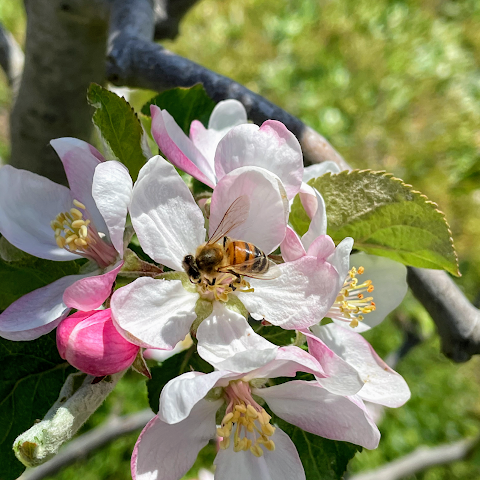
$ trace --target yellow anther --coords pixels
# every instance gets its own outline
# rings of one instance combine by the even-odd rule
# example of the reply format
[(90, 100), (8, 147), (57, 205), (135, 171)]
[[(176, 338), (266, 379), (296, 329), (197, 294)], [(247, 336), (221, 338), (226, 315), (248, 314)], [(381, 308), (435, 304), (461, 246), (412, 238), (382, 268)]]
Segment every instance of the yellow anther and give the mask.
[(270, 440), (263, 445), (270, 451), (274, 451), (275, 449), (275, 443), (271, 440)]
[(74, 242), (77, 246), (82, 247), (87, 246), (88, 244), (85, 240), (81, 238), (78, 238), (74, 240)]
[(88, 234), (88, 229), (86, 225), (82, 225), (79, 230), (79, 234), (81, 238), (86, 238)]
[(367, 288), (367, 292), (370, 293), (374, 291), (374, 287), (375, 286), (371, 285)]
[(258, 413), (252, 405), (248, 405), (247, 408), (247, 415), (252, 418), (256, 419), (258, 417)]
[(360, 299), (363, 299), (364, 297), (364, 295), (360, 293), (356, 296)]
[(72, 222), (71, 226), (76, 229), (77, 229), (85, 225), (85, 221), (83, 219), (79, 219)]
[(62, 230), (61, 228), (60, 228), (56, 228), (55, 233), (55, 235), (57, 238), (60, 234), (61, 236)]
[(234, 415), (232, 412), (228, 412), (230, 413), (226, 414), (224, 418), (222, 423), (226, 423), (230, 422), (231, 418), (232, 419)]
[(236, 405), (235, 407), (235, 411), (244, 414), (246, 413), (247, 409), (245, 406), (246, 405)]
[(69, 244), (78, 238), (79, 237), (75, 234), (74, 234), (70, 235), (70, 236), (66, 238), (66, 243)]
[(355, 327), (358, 326), (358, 322), (359, 323), (357, 319), (356, 318), (352, 319), (349, 325), (350, 327), (355, 328)]
[(75, 208), (71, 208), (70, 211), (71, 216), (76, 219), (82, 219), (83, 217), (83, 213), (79, 210)]
[(87, 209), (86, 208), (84, 204), (79, 201), (75, 199), (74, 198), (73, 203), (74, 205), (79, 208), (83, 210)]
[(357, 271), (359, 275), (363, 274), (364, 272), (364, 267), (362, 266), (360, 266)]
[(261, 447), (258, 445), (256, 444), (251, 447), (250, 448), (251, 453), (253, 453), (256, 457), (260, 457), (263, 456), (263, 451)]
[(230, 445), (230, 438), (224, 438), (221, 442), (220, 440), (219, 448), (223, 450), (228, 449), (228, 448)]
[(274, 427), (269, 423), (262, 425), (262, 432), (267, 436), (272, 436), (275, 431), (275, 427)]
[(66, 241), (64, 237), (60, 236), (56, 236), (56, 242), (59, 248), (64, 248), (66, 244)]

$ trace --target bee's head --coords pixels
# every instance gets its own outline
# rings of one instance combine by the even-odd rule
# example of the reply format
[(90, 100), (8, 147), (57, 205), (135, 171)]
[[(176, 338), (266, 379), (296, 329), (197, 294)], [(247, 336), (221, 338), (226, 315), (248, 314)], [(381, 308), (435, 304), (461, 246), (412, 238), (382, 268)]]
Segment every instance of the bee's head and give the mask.
[(195, 259), (193, 255), (186, 255), (183, 260), (182, 265), (185, 271), (188, 275), (192, 283), (200, 283), (201, 279), (201, 275), (196, 264)]

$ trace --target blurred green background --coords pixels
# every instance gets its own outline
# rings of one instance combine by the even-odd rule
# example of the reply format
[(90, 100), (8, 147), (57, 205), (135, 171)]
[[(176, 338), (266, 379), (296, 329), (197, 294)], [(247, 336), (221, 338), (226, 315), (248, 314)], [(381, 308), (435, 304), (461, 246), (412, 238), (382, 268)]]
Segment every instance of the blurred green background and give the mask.
[[(357, 0), (328, 1), (306, 0), (202, 0), (185, 17), (178, 40), (164, 43), (166, 47), (220, 73), (231, 77), (283, 107), (326, 136), (351, 165), (361, 168), (385, 169), (406, 181), (438, 203), (450, 222), (463, 276), (457, 281), (471, 301), (480, 303), (480, 154), (480, 2), (473, 0), (458, 1), (426, 0), (421, 1)], [(433, 324), (420, 305), (410, 295), (400, 309), (367, 336), (381, 356), (385, 356), (399, 348), (403, 341), (405, 328), (414, 329), (424, 340), (396, 365), (412, 389), (412, 399), (403, 408), (387, 411), (380, 425), (383, 438), (378, 449), (357, 454), (350, 466), (352, 472), (371, 469), (408, 453), (423, 445), (432, 446), (478, 435), (480, 430), (480, 359), (476, 358), (463, 365), (455, 365), (439, 353), (440, 346)], [(119, 440), (54, 477), (58, 480), (121, 480), (130, 478), (129, 459), (137, 433)], [(138, 375), (130, 373), (82, 430), (94, 427), (111, 414), (128, 413), (147, 406), (145, 385)], [(480, 453), (467, 460), (434, 468), (410, 478), (425, 480), (480, 479)], [(0, 0), (0, 19), (21, 43), (25, 32), (25, 14), (20, 0)], [(0, 156), (8, 162), (8, 115), (11, 99), (5, 78), (0, 76)], [(211, 461), (211, 451), (204, 455)]]

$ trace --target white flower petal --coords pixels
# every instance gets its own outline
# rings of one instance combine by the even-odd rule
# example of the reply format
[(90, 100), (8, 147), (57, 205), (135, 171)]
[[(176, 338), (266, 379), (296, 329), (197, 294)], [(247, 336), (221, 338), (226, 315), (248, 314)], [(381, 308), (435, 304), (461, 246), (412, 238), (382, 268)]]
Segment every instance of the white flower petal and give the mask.
[(93, 179), (92, 191), (93, 197), (97, 207), (105, 221), (112, 244), (123, 259), (123, 238), (128, 210), (132, 195), (133, 183), (127, 168), (122, 164), (116, 161), (100, 163), (96, 168)]
[(354, 241), (351, 237), (345, 237), (337, 246), (334, 254), (331, 255), (327, 260), (330, 264), (334, 266), (338, 273), (337, 294), (339, 293), (342, 288), (350, 268), (350, 253), (353, 247)]
[(357, 370), (364, 384), (358, 395), (364, 400), (384, 405), (388, 407), (398, 407), (404, 404), (410, 397), (410, 391), (403, 377), (390, 368), (376, 353), (371, 346), (360, 334), (332, 323), (327, 325), (312, 327), (313, 333), (320, 339), (336, 354)]
[(247, 115), (245, 109), (241, 103), (233, 99), (228, 99), (217, 104), (212, 112), (209, 122), (207, 130), (200, 121), (194, 120), (191, 125), (190, 132), (190, 137), (193, 143), (210, 163), (213, 171), (215, 152), (218, 144), (228, 131), (235, 126), (247, 123)]
[(326, 161), (318, 164), (311, 165), (305, 168), (303, 174), (303, 181), (307, 182), (312, 179), (317, 178), (323, 175), (328, 172), (336, 174), (341, 171), (340, 167), (334, 162), (330, 161)]
[(228, 449), (224, 450), (219, 450), (214, 462), (216, 466), (215, 475), (215, 480), (305, 480), (305, 474), (302, 464), (295, 446), (290, 438), (279, 428), (278, 427), (270, 438), (275, 444), (275, 451), (269, 451), (263, 447), (264, 455), (258, 458), (249, 451), (234, 452), (232, 441)]
[(231, 376), (230, 372), (220, 371), (216, 371), (208, 374), (197, 372), (188, 372), (181, 375), (168, 382), (161, 392), (158, 417), (163, 421), (169, 424), (174, 424), (182, 421), (190, 415), (196, 404), (202, 400), (212, 388), (214, 388), (224, 377)]
[(228, 370), (234, 372), (247, 372), (266, 364), (275, 358), (276, 352), (279, 347), (271, 343), (259, 335), (255, 333), (243, 316), (227, 308), (219, 302), (214, 302), (212, 314), (201, 323), (197, 330), (198, 352), (200, 356), (218, 370)]
[(18, 248), (32, 255), (49, 260), (67, 260), (79, 258), (78, 256), (58, 247), (50, 223), (60, 213), (68, 210), (73, 206), (70, 191), (66, 188), (36, 174), (6, 165), (0, 169), (0, 233), (12, 244)]
[(62, 161), (68, 181), (72, 197), (85, 205), (87, 210), (86, 214), (93, 222), (98, 231), (108, 234), (108, 231), (104, 219), (98, 210), (92, 195), (92, 186), (94, 173), (97, 166), (105, 160), (98, 150), (88, 143), (78, 139), (69, 137), (51, 140), (50, 143)]
[(317, 360), (307, 352), (300, 348), (295, 346), (286, 346), (278, 349), (274, 360), (265, 365), (250, 372), (242, 378), (246, 381), (257, 378), (292, 377), (294, 377), (299, 371), (313, 374), (319, 377), (325, 376), (325, 373)]
[(173, 349), (178, 342), (184, 339), (196, 317), (195, 310), (195, 305), (199, 295), (195, 293), (187, 292), (183, 287), (181, 281), (177, 280), (168, 281), (142, 277), (116, 291), (111, 300), (112, 317), (121, 334), (131, 342), (137, 345), (148, 348)]
[(363, 266), (366, 272), (358, 279), (362, 281), (370, 279), (374, 286), (374, 290), (371, 295), (373, 296), (376, 306), (376, 310), (368, 314), (364, 315), (364, 319), (363, 323), (371, 327), (378, 325), (392, 311), (399, 306), (406, 294), (408, 289), (408, 285), (406, 279), (407, 273), (407, 269), (404, 265), (384, 257), (362, 253), (358, 253), (350, 256), (350, 265), (357, 267)]
[(219, 180), (226, 174), (240, 167), (249, 166), (261, 167), (274, 173), (280, 178), (284, 185), (289, 199), (294, 197), (298, 192), (302, 183), (303, 167), (303, 157), (300, 145), (295, 136), (280, 122), (273, 120), (266, 120), (261, 127), (251, 124), (240, 125), (230, 130), (220, 142), (215, 155), (215, 172)]
[(48, 285), (33, 291), (25, 295), (7, 307), (0, 315), (0, 337), (15, 341), (32, 340), (52, 331), (70, 312), (70, 308), (65, 305), (63, 301), (63, 296), (65, 289), (76, 282), (76, 281), (85, 277), (85, 275), (72, 275), (63, 277)]
[(214, 190), (211, 203), (209, 225), (209, 237), (213, 234), (228, 209), (237, 198), (243, 195), (248, 195), (250, 202), (250, 210), (247, 220), (242, 224), (228, 233), (229, 237), (250, 242), (268, 254), (277, 248), (285, 237), (288, 209), (288, 205), (284, 189), (278, 177), (262, 168), (254, 167), (243, 167), (236, 169), (221, 179)]
[(310, 433), (334, 440), (346, 441), (360, 445), (368, 449), (375, 449), (378, 445), (380, 434), (376, 426), (370, 417), (360, 399), (353, 397), (346, 397), (333, 394), (324, 389), (316, 382), (297, 381), (293, 380), (276, 386), (260, 389), (251, 389), (253, 393), (264, 399), (275, 414), (286, 421)]
[(316, 212), (311, 221), (309, 228), (307, 232), (302, 238), (302, 242), (306, 250), (307, 250), (316, 238), (320, 236), (326, 235), (327, 229), (327, 220), (325, 204), (322, 196), (315, 189), (315, 193), (317, 202), (317, 208)]
[(338, 295), (338, 273), (328, 262), (320, 262), (314, 257), (305, 256), (295, 261), (278, 265), (280, 275), (272, 280), (249, 279), (250, 284), (254, 288), (254, 292), (243, 293), (239, 291), (238, 296), (249, 312), (256, 319), (264, 318), (269, 322), (287, 329), (301, 329), (317, 323), (325, 316)]
[(132, 223), (144, 251), (156, 261), (178, 271), (183, 271), (182, 260), (186, 254), (194, 254), (197, 247), (205, 241), (204, 217), (187, 187), (172, 165), (159, 156), (155, 156), (141, 169), (133, 190), (133, 195), (130, 208)]
[(221, 401), (214, 402), (200, 401), (192, 411), (190, 416), (180, 423), (170, 425), (161, 421), (158, 416), (150, 421), (139, 436), (132, 455), (132, 474), (133, 480), (179, 480), (192, 467), (200, 450), (214, 437), (216, 432), (215, 418), (216, 410), (221, 406)]

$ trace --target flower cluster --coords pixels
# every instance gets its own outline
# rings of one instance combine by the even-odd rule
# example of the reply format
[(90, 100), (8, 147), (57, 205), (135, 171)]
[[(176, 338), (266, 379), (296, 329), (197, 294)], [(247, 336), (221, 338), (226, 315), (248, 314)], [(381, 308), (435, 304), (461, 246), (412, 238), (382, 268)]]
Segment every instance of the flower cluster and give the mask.
[[(136, 444), (131, 461), (134, 480), (179, 479), (191, 468), (200, 449), (214, 438), (218, 438), (215, 479), (250, 478), (301, 479), (306, 478), (294, 443), (276, 424), (276, 417), (321, 437), (349, 442), (375, 449), (381, 436), (363, 400), (397, 408), (409, 398), (409, 390), (402, 377), (388, 367), (359, 333), (377, 324), (400, 303), (406, 291), (405, 267), (387, 259), (351, 253), (355, 240), (348, 237), (336, 245), (328, 234), (325, 205), (320, 193), (305, 183), (333, 166), (304, 168), (301, 148), (295, 136), (280, 122), (268, 120), (259, 127), (249, 123), (241, 103), (231, 100), (219, 103), (211, 115), (208, 128), (195, 120), (187, 137), (168, 112), (152, 105), (152, 135), (166, 159), (158, 155), (147, 161), (133, 184), (126, 168), (116, 161), (106, 161), (96, 149), (80, 140), (65, 138), (50, 142), (64, 164), (70, 188), (62, 187), (34, 174), (7, 166), (0, 169), (0, 232), (12, 245), (40, 258), (62, 261), (83, 257), (84, 262), (78, 275), (66, 276), (17, 300), (0, 315), (0, 336), (13, 340), (31, 340), (57, 328), (57, 342), (60, 355), (80, 370), (98, 377), (126, 370), (144, 350), (171, 351), (190, 334), (198, 354), (214, 368), (210, 373), (191, 371), (172, 379), (161, 391), (159, 414), (145, 427)], [(165, 271), (161, 274), (142, 276), (115, 290), (116, 275), (122, 275), (123, 257), (132, 235), (124, 233), (128, 215), (142, 251)], [(301, 238), (289, 224), (290, 204), (298, 194), (311, 220), (308, 230)], [(256, 332), (258, 326), (297, 331), (295, 344), (278, 346)], [(211, 194), (196, 199), (174, 167), (191, 175), (211, 190)]]

